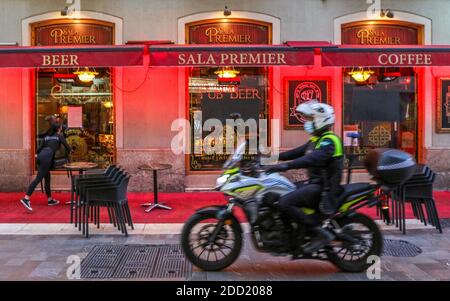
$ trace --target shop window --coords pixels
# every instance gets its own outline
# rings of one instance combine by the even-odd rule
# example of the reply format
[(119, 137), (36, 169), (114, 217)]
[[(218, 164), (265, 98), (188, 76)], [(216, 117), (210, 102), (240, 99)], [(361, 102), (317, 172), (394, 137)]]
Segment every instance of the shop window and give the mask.
[(100, 167), (106, 167), (114, 162), (115, 147), (114, 134), (114, 111), (111, 82), (111, 68), (56, 69), (41, 69), (37, 71), (36, 94), (36, 148), (43, 134), (48, 130), (49, 126), (48, 120), (52, 115), (59, 119), (66, 127), (64, 133), (68, 142), (74, 150), (72, 157), (73, 161), (88, 161), (98, 163)]
[[(226, 153), (227, 147), (231, 144), (236, 147), (238, 135), (235, 133), (233, 141), (227, 141), (227, 131), (236, 131), (236, 128), (229, 128), (225, 125), (227, 119), (233, 120), (234, 113), (238, 113), (243, 121), (254, 120), (258, 126), (260, 119), (268, 119), (268, 104), (267, 100), (268, 82), (267, 68), (242, 68), (223, 67), (219, 68), (191, 68), (189, 78), (189, 115), (192, 126), (192, 151), (189, 162), (190, 170), (194, 171), (205, 170), (219, 170), (230, 155)], [(222, 141), (208, 141), (208, 137), (214, 130), (204, 130), (203, 124), (209, 119), (219, 119), (224, 129), (222, 137), (218, 138)], [(255, 137), (259, 143), (265, 145), (266, 141), (261, 140), (268, 138), (268, 127), (264, 129), (258, 128), (256, 133), (248, 131), (250, 127), (246, 127), (245, 137)], [(218, 142), (223, 146), (223, 152), (211, 154), (205, 151), (207, 145), (212, 146)], [(234, 79), (222, 81), (219, 77), (219, 73), (229, 71), (237, 75)], [(196, 137), (194, 131), (198, 130), (198, 126), (202, 128), (200, 137)], [(245, 158), (249, 159), (253, 158), (254, 154), (248, 152)], [(201, 121), (194, 117), (201, 113)], [(201, 153), (195, 153), (195, 149), (201, 149)]]
[[(363, 167), (363, 161), (368, 151), (374, 148), (394, 148), (401, 149), (417, 157), (417, 110), (416, 77), (413, 68), (352, 68), (343, 70), (344, 86), (344, 107), (343, 114), (344, 124), (343, 131), (345, 151), (347, 155), (351, 154), (358, 155), (352, 166)], [(363, 136), (351, 145), (351, 140), (345, 136), (350, 132), (359, 132)]]

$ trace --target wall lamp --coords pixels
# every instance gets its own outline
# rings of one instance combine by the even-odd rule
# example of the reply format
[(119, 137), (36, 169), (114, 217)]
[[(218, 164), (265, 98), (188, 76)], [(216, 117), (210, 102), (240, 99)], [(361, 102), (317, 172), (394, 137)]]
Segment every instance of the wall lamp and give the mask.
[(394, 18), (392, 17), (394, 17), (394, 13), (389, 9), (385, 9), (385, 10), (382, 9), (380, 13), (380, 17)]
[(224, 16), (230, 16), (231, 15), (231, 11), (226, 5), (223, 12)]
[(69, 16), (73, 14), (75, 12), (80, 10), (80, 0), (66, 0), (66, 3), (71, 5), (69, 5), (64, 7), (65, 8), (60, 11), (61, 16)]

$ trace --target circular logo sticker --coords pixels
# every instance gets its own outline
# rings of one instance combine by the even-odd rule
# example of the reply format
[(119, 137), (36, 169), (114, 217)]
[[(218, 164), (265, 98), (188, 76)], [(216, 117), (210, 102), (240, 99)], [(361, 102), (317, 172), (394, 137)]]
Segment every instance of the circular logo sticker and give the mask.
[(293, 103), (290, 109), (290, 117), (295, 117), (299, 122), (303, 123), (306, 121), (302, 118), (301, 114), (297, 113), (296, 110), (297, 106), (301, 104), (310, 100), (315, 99), (322, 103), (322, 98), (321, 91), (319, 86), (313, 82), (302, 82), (295, 87), (293, 95)]

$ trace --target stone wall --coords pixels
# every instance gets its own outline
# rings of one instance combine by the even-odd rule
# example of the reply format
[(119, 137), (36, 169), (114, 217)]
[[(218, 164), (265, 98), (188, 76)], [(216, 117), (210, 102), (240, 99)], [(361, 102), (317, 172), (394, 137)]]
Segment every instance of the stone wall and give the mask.
[(0, 192), (25, 191), (30, 182), (30, 176), (31, 172), (30, 167), (30, 156), (28, 151), (24, 150), (0, 150)]
[(163, 163), (172, 165), (172, 168), (168, 170), (158, 171), (158, 177), (159, 191), (164, 192), (177, 192), (184, 191), (185, 161), (183, 155), (174, 155), (170, 149), (128, 150), (120, 149), (122, 150), (117, 150), (117, 162), (132, 175), (129, 186), (129, 191), (153, 191), (153, 176), (152, 172), (139, 171), (138, 166), (148, 163), (150, 161), (155, 161), (159, 163)]
[(434, 185), (434, 188), (438, 190), (450, 190), (450, 150), (442, 148), (431, 148), (426, 150), (426, 163), (437, 175)]

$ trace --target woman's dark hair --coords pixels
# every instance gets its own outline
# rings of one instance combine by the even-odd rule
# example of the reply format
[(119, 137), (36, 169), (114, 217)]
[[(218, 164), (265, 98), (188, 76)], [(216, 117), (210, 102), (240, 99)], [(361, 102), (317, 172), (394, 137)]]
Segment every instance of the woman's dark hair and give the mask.
[(52, 122), (50, 126), (50, 131), (52, 135), (58, 132), (61, 127), (61, 124), (58, 122)]

